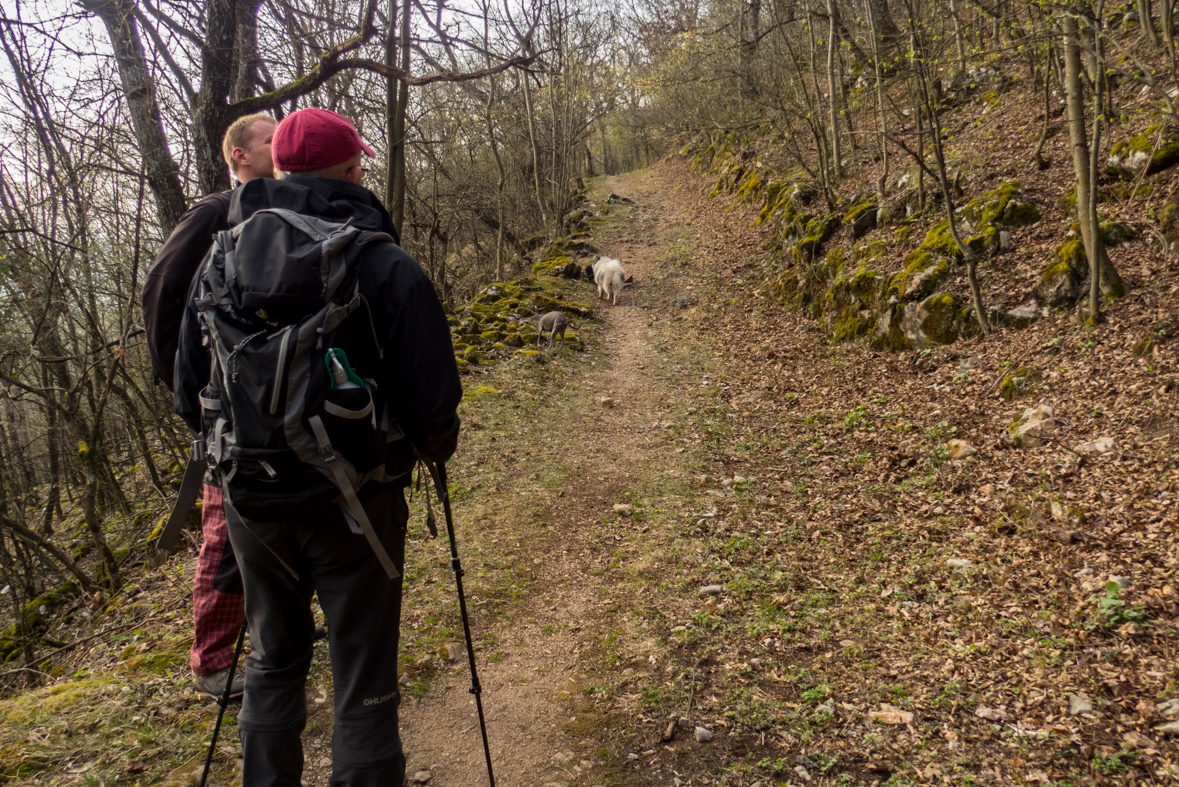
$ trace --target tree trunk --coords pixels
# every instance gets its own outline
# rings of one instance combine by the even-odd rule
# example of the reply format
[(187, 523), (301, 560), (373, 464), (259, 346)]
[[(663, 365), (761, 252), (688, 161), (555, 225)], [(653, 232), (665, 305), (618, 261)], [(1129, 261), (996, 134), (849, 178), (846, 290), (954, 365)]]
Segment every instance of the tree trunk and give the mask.
[(540, 181), (541, 165), (535, 126), (529, 74), (526, 70), (521, 70), (520, 75), (524, 97), (532, 160), (532, 167), (533, 183), (537, 205), (540, 213), (542, 226), (547, 227), (548, 223)]
[[(84, 9), (99, 16), (108, 31), (131, 116), (132, 124), (149, 185), (155, 201), (162, 233), (168, 235), (186, 209), (185, 197), (181, 186), (178, 167), (170, 152), (163, 128), (153, 80), (147, 72), (143, 47), (135, 20), (133, 0), (83, 0), (81, 4)], [(215, 150), (221, 148), (219, 138)]]
[[(1137, 8), (1139, 17), (1139, 21), (1144, 33), (1149, 40), (1152, 46), (1158, 47), (1158, 37), (1153, 27), (1152, 10), (1151, 0), (1137, 0)], [(1171, 2), (1171, 0), (1161, 0), (1165, 4)]]
[(757, 92), (753, 71), (756, 60), (760, 31), (761, 0), (749, 0), (742, 4), (740, 14), (738, 58), (742, 100), (749, 102), (756, 98)]
[(966, 70), (966, 54), (964, 41), (961, 28), (961, 22), (960, 15), (957, 4), (957, 0), (951, 0), (949, 5), (954, 31), (954, 36), (958, 60), (958, 72), (964, 74)]
[(843, 172), (841, 156), (840, 134), (838, 124), (838, 106), (837, 91), (841, 88), (837, 85), (835, 63), (836, 18), (835, 0), (827, 0), (828, 14), (829, 19), (827, 49), (827, 69), (829, 96), (829, 114), (832, 144), (832, 163), (835, 181), (841, 179)]
[[(1119, 296), (1124, 286), (1110, 262), (1107, 276), (1100, 275), (1106, 270), (1107, 258), (1097, 222), (1096, 197), (1092, 175), (1091, 150), (1086, 133), (1080, 49), (1078, 43), (1078, 25), (1075, 17), (1067, 13), (1062, 15), (1063, 44), (1065, 67), (1065, 86), (1070, 141), (1073, 157), (1077, 196), (1076, 206), (1083, 242), (1090, 267), (1091, 285), (1095, 284), (1103, 289), (1108, 286), (1111, 297)], [(1090, 294), (1090, 320), (1100, 320), (1099, 302)], [(1094, 96), (1100, 98), (1100, 90), (1094, 90)]]
[(236, 73), (231, 99), (235, 101), (254, 96), (255, 90), (259, 83), (259, 59), (257, 41), (257, 15), (261, 0), (237, 0), (236, 10), (237, 24), (235, 48)]
[[(389, 209), (395, 225), (400, 231), (405, 222), (406, 184), (406, 138), (408, 103), (408, 83), (399, 80), (398, 84), (391, 143), (392, 157), (392, 177), (393, 199)], [(408, 73), (410, 64), (410, 0), (403, 0), (400, 19), (399, 56), (402, 70)]]
[(237, 74), (234, 63), (236, 34), (239, 24), (236, 0), (207, 0), (205, 26), (206, 36), (202, 47), (201, 68), (202, 77), (194, 114), (192, 129), (198, 178), (201, 192), (207, 195), (230, 188), (229, 170), (220, 153), (223, 137), (231, 121), (228, 102)]

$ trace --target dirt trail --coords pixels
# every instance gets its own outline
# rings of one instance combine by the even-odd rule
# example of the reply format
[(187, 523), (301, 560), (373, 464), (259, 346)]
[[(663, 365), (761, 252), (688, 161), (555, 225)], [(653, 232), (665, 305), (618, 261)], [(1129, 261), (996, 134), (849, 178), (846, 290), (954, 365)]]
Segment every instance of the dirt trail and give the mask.
[[(497, 784), (512, 787), (563, 782), (593, 764), (595, 748), (564, 731), (574, 719), (569, 702), (580, 681), (578, 653), (590, 645), (588, 637), (609, 601), (592, 569), (605, 558), (588, 546), (603, 536), (586, 529), (610, 509), (640, 461), (659, 461), (649, 450), (650, 438), (645, 435), (662, 394), (650, 371), (660, 360), (653, 350), (642, 284), (653, 277), (661, 228), (670, 209), (657, 189), (626, 177), (608, 178), (606, 188), (635, 199), (629, 221), (612, 240), (595, 239), (604, 254), (618, 258), (640, 286), (626, 291), (617, 307), (598, 301), (597, 314), (604, 325), (601, 347), (593, 347), (566, 386), (573, 389), (576, 412), (539, 412), (536, 419), (558, 419), (565, 424), (552, 451), (566, 464), (570, 477), (585, 481), (566, 493), (553, 513), (561, 547), (537, 558), (540, 563), (527, 610), (513, 616), (518, 621), (505, 638), (506, 657), (497, 662), (481, 660), (479, 669)], [(402, 730), (411, 778), (416, 771), (431, 770), (433, 787), (463, 787), (485, 783), (486, 774), (469, 677), (465, 668), (433, 679), (427, 695), (402, 701)], [(555, 618), (562, 625), (556, 634), (542, 624)], [(614, 399), (613, 407), (601, 404), (601, 397)], [(536, 449), (520, 445), (525, 454)], [(516, 642), (544, 644), (518, 646)]]

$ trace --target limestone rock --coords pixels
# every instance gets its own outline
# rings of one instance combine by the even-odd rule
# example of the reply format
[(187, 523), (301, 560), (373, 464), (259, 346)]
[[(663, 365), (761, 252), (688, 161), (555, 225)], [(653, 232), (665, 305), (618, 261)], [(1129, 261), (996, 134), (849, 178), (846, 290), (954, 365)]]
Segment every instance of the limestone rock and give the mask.
[(890, 304), (884, 308), (878, 319), (870, 341), (870, 346), (873, 350), (884, 351), (904, 351), (913, 349), (913, 344), (901, 328), (903, 309), (897, 304)]
[(1166, 718), (1179, 720), (1179, 696), (1157, 703), (1156, 708), (1159, 714)]
[(1010, 310), (995, 313), (995, 321), (1005, 326), (1017, 329), (1024, 329), (1046, 314), (1036, 301), (1031, 300)]
[(1100, 454), (1107, 453), (1114, 450), (1116, 446), (1115, 440), (1111, 437), (1102, 437), (1095, 440), (1086, 442), (1079, 445), (1075, 448), (1076, 452), (1082, 454)]
[(1012, 442), (1017, 448), (1032, 448), (1042, 446), (1058, 428), (1058, 422), (1054, 417), (1052, 408), (1046, 405), (1040, 405), (1033, 408), (1028, 408), (1014, 421), (1009, 429), (1009, 435)]
[(877, 206), (873, 203), (865, 203), (857, 206), (844, 216), (843, 222), (848, 228), (850, 237), (853, 241), (861, 237), (877, 225)]
[(1004, 710), (984, 707), (975, 708), (974, 716), (991, 721), (1000, 721), (1005, 719), (1007, 715)]
[(1083, 692), (1069, 696), (1069, 714), (1075, 716), (1093, 713), (1092, 704), (1089, 698)]
[(712, 740), (714, 736), (714, 733), (706, 728), (698, 725), (695, 729), (695, 737), (698, 743), (704, 743)]
[(1043, 269), (1040, 282), (1035, 290), (1038, 297), (1050, 307), (1067, 306), (1075, 302), (1079, 294), (1079, 284), (1088, 271), (1088, 262), (1083, 243), (1079, 238), (1067, 241), (1058, 248), (1054, 257)]
[(1126, 245), (1137, 237), (1137, 234), (1132, 227), (1124, 223), (1115, 221), (1112, 221), (1101, 224), (1100, 229), (1104, 241), (1107, 246), (1119, 246)]
[(945, 292), (927, 298), (919, 303), (906, 303), (902, 311), (901, 330), (915, 349), (920, 349), (932, 344), (944, 345), (953, 343), (957, 338), (957, 327), (955, 323), (956, 306), (953, 297)]
[(1128, 180), (1135, 179), (1144, 169), (1148, 176), (1179, 163), (1179, 136), (1175, 129), (1152, 125), (1140, 134), (1130, 139), (1116, 143), (1112, 146), (1107, 162), (1109, 170), (1114, 174)]
[(958, 439), (948, 441), (947, 446), (952, 460), (960, 460), (973, 455), (977, 453), (977, 449), (966, 441)]
[(880, 710), (870, 712), (869, 716), (874, 721), (893, 725), (910, 724), (914, 719), (913, 713), (901, 710), (887, 703), (881, 703)]
[(1071, 506), (1058, 499), (1050, 502), (1050, 511), (1053, 518), (1059, 521), (1066, 522), (1078, 526), (1086, 523), (1087, 518), (1084, 512), (1075, 506)]
[(613, 512), (622, 517), (629, 517), (633, 515), (634, 511), (634, 507), (629, 504), (613, 504)]

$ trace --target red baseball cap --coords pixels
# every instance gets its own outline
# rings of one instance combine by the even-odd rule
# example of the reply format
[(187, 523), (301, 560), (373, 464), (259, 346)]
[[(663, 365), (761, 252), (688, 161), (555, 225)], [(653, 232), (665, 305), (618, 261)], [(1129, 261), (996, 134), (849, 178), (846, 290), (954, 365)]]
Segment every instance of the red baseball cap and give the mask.
[(319, 108), (307, 108), (294, 112), (283, 119), (274, 133), (271, 149), (275, 168), (287, 172), (302, 172), (318, 170), (346, 161), (362, 150), (369, 158), (376, 158), (373, 149), (364, 143), (352, 122), (339, 114)]

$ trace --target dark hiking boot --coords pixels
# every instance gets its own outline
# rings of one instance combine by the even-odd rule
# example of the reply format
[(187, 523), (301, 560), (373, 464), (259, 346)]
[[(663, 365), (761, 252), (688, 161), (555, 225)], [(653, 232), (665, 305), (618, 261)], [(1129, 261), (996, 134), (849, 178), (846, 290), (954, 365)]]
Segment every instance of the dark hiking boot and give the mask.
[[(209, 675), (194, 677), (194, 684), (197, 690), (216, 699), (221, 699), (224, 695), (227, 681), (231, 674), (229, 668)], [(240, 698), (244, 691), (244, 673), (238, 672), (234, 677), (230, 690), (230, 699)]]
[(313, 642), (324, 640), (327, 638), (328, 634), (326, 627), (322, 626), (316, 626), (314, 631), (313, 638)]

